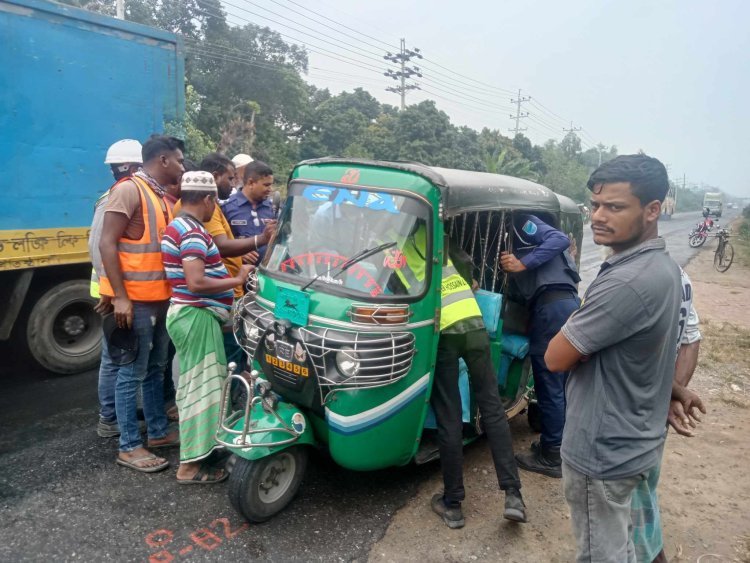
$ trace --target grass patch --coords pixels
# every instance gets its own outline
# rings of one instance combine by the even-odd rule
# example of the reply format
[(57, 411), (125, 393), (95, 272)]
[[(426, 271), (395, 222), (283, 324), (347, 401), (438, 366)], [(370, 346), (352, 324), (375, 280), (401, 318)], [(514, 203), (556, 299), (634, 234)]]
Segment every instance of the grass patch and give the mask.
[(744, 407), (750, 407), (750, 331), (726, 322), (721, 322), (707, 320), (701, 324), (702, 339), (698, 363), (700, 368), (714, 374), (722, 387), (722, 391), (719, 399), (729, 404)]
[(750, 331), (727, 322), (706, 319), (701, 322), (700, 328), (703, 338), (701, 345), (701, 356), (714, 362), (743, 363), (747, 369), (750, 359)]
[(735, 236), (730, 239), (735, 252), (735, 257), (742, 266), (750, 267), (750, 219), (745, 218), (740, 223), (737, 232), (737, 236)]

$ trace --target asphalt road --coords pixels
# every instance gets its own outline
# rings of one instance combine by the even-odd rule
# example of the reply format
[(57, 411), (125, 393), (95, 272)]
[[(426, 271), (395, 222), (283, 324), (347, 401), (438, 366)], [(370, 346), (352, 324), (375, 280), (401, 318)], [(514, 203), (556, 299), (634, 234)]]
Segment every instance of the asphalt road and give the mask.
[[(202, 487), (180, 487), (174, 479), (178, 451), (167, 451), (173, 468), (153, 475), (140, 474), (115, 465), (117, 440), (99, 438), (94, 431), (97, 418), (96, 371), (62, 378), (30, 369), (9, 346), (0, 347), (3, 390), (0, 405), (0, 561), (94, 561), (113, 559), (120, 561), (239, 560), (256, 559), (276, 561), (306, 560), (345, 561), (366, 559), (370, 545), (383, 535), (393, 513), (413, 495), (419, 483), (439, 470), (437, 463), (363, 474), (342, 470), (321, 454), (314, 456), (299, 495), (289, 508), (265, 525), (247, 525), (228, 503), (225, 484)], [(671, 254), (682, 265), (696, 252), (687, 245), (687, 232), (700, 216), (691, 212), (660, 223), (660, 231), (666, 236)], [(601, 259), (601, 250), (593, 244), (587, 227), (581, 254), (581, 269), (586, 287), (595, 276)]]

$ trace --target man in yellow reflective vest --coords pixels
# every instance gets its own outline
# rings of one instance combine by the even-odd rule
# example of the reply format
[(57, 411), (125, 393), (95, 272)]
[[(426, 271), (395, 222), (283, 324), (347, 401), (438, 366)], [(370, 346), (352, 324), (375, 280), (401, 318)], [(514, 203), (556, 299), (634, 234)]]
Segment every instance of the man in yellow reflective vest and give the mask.
[[(504, 518), (526, 523), (526, 509), (520, 492), (521, 484), (513, 451), (512, 439), (503, 405), (499, 395), (497, 380), (492, 364), (489, 338), (482, 320), (481, 312), (472, 291), (470, 275), (466, 278), (460, 274), (450, 257), (442, 270), (441, 295), (440, 334), (431, 400), (437, 423), (439, 448), (445, 492), (432, 496), (431, 507), (451, 529), (464, 526), (461, 504), (465, 496), (463, 481), (463, 430), (461, 401), (458, 382), (459, 376), (459, 357), (466, 363), (473, 392), (488, 439), (500, 487), (505, 493)], [(408, 264), (396, 274), (407, 289), (416, 282), (424, 281), (426, 265), (425, 255), (426, 229), (422, 225), (404, 241), (402, 250)], [(451, 256), (458, 261), (467, 259), (456, 251), (451, 251)]]
[[(95, 210), (88, 241), (89, 252), (93, 267), (91, 275), (90, 294), (99, 301), (95, 307), (96, 311), (103, 315), (112, 312), (111, 298), (100, 295), (99, 279), (104, 273), (99, 247), (104, 216), (110, 189), (131, 177), (142, 165), (141, 143), (132, 139), (122, 139), (110, 146), (105, 156), (104, 163), (110, 166), (115, 182), (95, 203)], [(98, 383), (98, 392), (100, 408), (97, 433), (102, 438), (118, 437), (120, 433), (115, 411), (115, 387), (118, 367), (110, 358), (107, 347), (107, 339), (103, 337)]]

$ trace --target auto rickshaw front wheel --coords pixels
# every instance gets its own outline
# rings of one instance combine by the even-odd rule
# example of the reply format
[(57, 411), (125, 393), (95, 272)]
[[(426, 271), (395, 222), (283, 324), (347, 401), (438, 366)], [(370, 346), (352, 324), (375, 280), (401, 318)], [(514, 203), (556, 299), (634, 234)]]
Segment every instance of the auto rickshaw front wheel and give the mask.
[(263, 522), (269, 519), (285, 508), (291, 501), (299, 490), (306, 468), (308, 455), (307, 446), (293, 446), (260, 459), (248, 460), (238, 456), (229, 480), (228, 492), (231, 504), (250, 522)]

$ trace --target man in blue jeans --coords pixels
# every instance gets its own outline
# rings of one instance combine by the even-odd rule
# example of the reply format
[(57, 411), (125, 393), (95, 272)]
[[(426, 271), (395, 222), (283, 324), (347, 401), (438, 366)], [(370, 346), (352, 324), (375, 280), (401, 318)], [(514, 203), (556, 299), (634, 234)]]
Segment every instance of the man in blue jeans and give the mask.
[(520, 214), (513, 217), (514, 241), (514, 253), (502, 253), (501, 264), (504, 270), (511, 273), (510, 277), (513, 288), (527, 303), (530, 311), (530, 345), (529, 354), (532, 365), (536, 398), (541, 417), (541, 440), (532, 444), (531, 451), (518, 454), (515, 459), (522, 469), (561, 479), (560, 449), (565, 421), (565, 387), (568, 371), (550, 371), (544, 361), (544, 354), (550, 341), (580, 304), (577, 294), (577, 285), (580, 280), (575, 264), (568, 250), (571, 241), (565, 234), (532, 215)]
[(136, 395), (139, 384), (143, 393), (143, 407), (147, 428), (149, 449), (179, 445), (179, 433), (168, 433), (168, 421), (164, 409), (163, 381), (167, 358), (169, 339), (166, 329), (166, 316), (171, 292), (161, 260), (161, 235), (172, 218), (171, 208), (165, 199), (166, 185), (179, 183), (183, 170), (182, 142), (172, 137), (154, 135), (144, 143), (142, 150), (143, 168), (110, 190), (99, 244), (104, 272), (100, 280), (100, 293), (111, 298), (116, 324), (122, 330), (132, 330), (136, 333), (137, 349), (133, 362), (119, 366), (115, 390), (115, 405), (120, 434), (117, 463), (137, 471), (149, 473), (165, 469), (169, 464), (167, 460), (153, 454), (145, 447), (138, 427)]
[[(118, 437), (120, 433), (115, 411), (115, 385), (118, 367), (110, 358), (106, 339), (103, 338), (98, 384), (100, 410), (96, 433), (103, 438)], [(93, 266), (90, 291), (92, 297), (100, 300), (94, 309), (102, 315), (111, 312), (112, 308), (110, 297), (99, 295), (99, 278), (104, 274), (98, 247), (100, 240), (102, 225), (110, 188), (95, 202), (95, 210), (88, 242), (89, 252)], [(130, 139), (122, 139), (110, 146), (105, 156), (104, 163), (110, 166), (116, 184), (128, 178), (142, 167), (141, 143), (136, 140)]]

